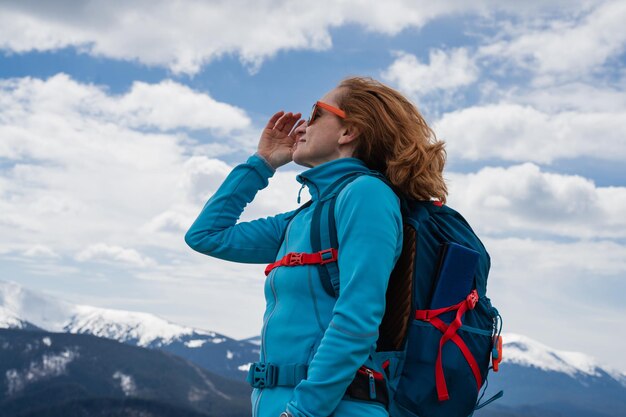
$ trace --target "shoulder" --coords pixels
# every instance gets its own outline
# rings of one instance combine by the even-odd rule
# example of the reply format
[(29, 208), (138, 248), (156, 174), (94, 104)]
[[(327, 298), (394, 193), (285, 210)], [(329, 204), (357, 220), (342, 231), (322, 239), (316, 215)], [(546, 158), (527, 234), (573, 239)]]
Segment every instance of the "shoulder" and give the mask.
[(398, 197), (392, 189), (380, 178), (370, 175), (361, 175), (346, 186), (337, 196), (337, 204), (338, 208), (352, 207), (356, 206), (361, 207), (364, 205), (368, 207), (379, 207), (399, 211), (400, 201)]
[(399, 201), (399, 199), (392, 189), (380, 178), (372, 175), (361, 175), (350, 183), (339, 193), (338, 198), (343, 200), (347, 197), (357, 197), (361, 196), (369, 198), (375, 196), (392, 200)]

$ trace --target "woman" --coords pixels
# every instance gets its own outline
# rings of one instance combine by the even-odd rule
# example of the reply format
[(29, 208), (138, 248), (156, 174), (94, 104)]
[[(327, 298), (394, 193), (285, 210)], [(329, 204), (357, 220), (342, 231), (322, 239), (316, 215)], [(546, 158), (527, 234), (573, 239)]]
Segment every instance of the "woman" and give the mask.
[[(208, 202), (186, 235), (187, 244), (201, 253), (235, 262), (271, 263), (292, 252), (311, 253), (310, 233), (312, 212), (330, 185), (347, 174), (381, 172), (401, 194), (418, 199), (437, 198), (445, 202), (446, 190), (442, 175), (445, 158), (442, 142), (435, 142), (433, 133), (415, 107), (397, 91), (369, 78), (348, 78), (317, 102), (308, 121), (299, 121), (300, 114), (278, 112), (270, 119), (261, 136), (257, 153), (235, 168)], [(360, 175), (338, 194), (334, 210), (338, 243), (339, 295), (336, 299), (324, 290), (317, 265), (279, 266), (272, 269), (265, 282), (266, 310), (264, 316), (260, 361), (252, 366), (249, 380), (255, 388), (252, 395), (253, 417), (388, 416), (376, 393), (370, 401), (347, 395), (345, 391), (363, 368), (369, 376), (384, 370), (375, 353), (378, 330), (385, 308), (385, 294), (389, 276), (402, 249), (402, 223), (399, 198), (385, 182), (371, 175)], [(309, 168), (296, 178), (309, 189), (313, 203), (303, 209), (249, 222), (236, 223), (244, 208), (267, 183), (277, 168), (291, 161)]]

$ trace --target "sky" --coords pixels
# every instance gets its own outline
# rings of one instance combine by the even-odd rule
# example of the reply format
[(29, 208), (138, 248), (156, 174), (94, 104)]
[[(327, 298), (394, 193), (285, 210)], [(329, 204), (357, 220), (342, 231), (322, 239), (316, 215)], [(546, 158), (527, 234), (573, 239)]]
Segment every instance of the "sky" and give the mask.
[[(264, 266), (229, 263), (195, 253), (184, 244), (184, 233), (231, 169), (255, 151), (260, 131), (270, 116), (278, 110), (308, 113), (312, 104), (348, 75), (370, 76), (400, 90), (416, 104), (447, 149), (448, 204), (463, 214), (484, 242), (493, 259), (487, 292), (504, 318), (504, 330), (525, 335), (559, 350), (580, 351), (615, 369), (626, 371), (626, 339), (621, 332), (626, 319), (626, 169), (626, 1), (507, 0), (447, 1), (395, 0), (344, 0), (305, 2), (286, 0), (176, 1), (170, 0), (0, 1), (0, 278), (80, 304), (153, 313), (171, 321), (241, 338), (259, 335), (262, 322)], [(242, 221), (296, 209), (300, 167), (290, 164), (282, 167), (244, 213)]]

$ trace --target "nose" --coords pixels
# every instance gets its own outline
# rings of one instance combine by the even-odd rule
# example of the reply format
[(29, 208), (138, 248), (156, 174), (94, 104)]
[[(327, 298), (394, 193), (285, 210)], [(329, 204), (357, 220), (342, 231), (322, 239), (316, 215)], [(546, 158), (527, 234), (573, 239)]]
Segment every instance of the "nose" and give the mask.
[(298, 137), (304, 134), (308, 125), (307, 121), (305, 121), (305, 122), (299, 125), (294, 131), (294, 132)]

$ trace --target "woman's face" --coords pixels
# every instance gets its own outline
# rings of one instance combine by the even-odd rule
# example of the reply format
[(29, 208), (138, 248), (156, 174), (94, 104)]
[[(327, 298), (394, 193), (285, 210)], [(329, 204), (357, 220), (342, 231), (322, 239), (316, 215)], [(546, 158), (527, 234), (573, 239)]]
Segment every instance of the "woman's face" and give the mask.
[[(294, 162), (300, 165), (308, 167), (313, 167), (335, 159), (352, 156), (353, 152), (352, 146), (346, 146), (342, 139), (346, 131), (346, 127), (344, 126), (340, 117), (325, 109), (318, 108), (318, 114), (314, 122), (309, 125), (305, 123), (300, 126), (295, 130), (296, 140), (293, 151), (292, 157)], [(336, 98), (339, 96), (339, 91), (336, 87), (319, 100), (334, 107), (338, 107)]]

